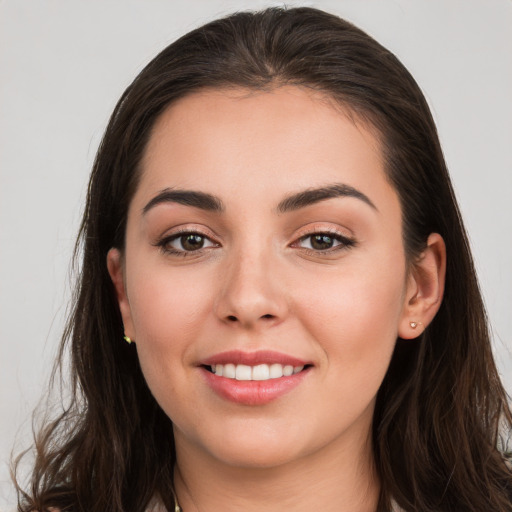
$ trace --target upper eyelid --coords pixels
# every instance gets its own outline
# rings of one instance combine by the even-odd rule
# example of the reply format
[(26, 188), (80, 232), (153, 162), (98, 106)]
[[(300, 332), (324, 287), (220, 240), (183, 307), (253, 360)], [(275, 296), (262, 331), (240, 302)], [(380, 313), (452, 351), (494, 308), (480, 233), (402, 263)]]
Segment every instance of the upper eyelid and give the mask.
[(211, 236), (209, 236), (197, 231), (185, 231), (183, 232), (175, 233), (168, 236), (163, 237), (160, 241), (168, 243), (169, 241), (173, 241), (182, 237), (185, 235), (198, 235), (203, 238), (206, 239), (215, 244), (217, 244), (218, 243), (214, 240), (213, 240)]
[(317, 234), (327, 234), (336, 235), (343, 238), (353, 240), (355, 237), (353, 233), (347, 229), (343, 230), (342, 229), (330, 226), (312, 225), (314, 226), (306, 226), (296, 231), (294, 235), (296, 239), (300, 239)]
[(183, 226), (179, 226), (166, 230), (163, 235), (158, 236), (158, 241), (167, 240), (181, 236), (184, 234), (198, 234), (213, 241), (217, 241), (221, 239), (217, 234), (210, 229), (205, 227), (189, 226), (185, 225)]
[(310, 236), (317, 234), (329, 234), (342, 236), (346, 238), (350, 237), (339, 230), (333, 229), (326, 228), (328, 229), (314, 229), (306, 231), (303, 233), (299, 235), (299, 238)]
[(176, 231), (163, 236), (162, 238), (172, 239), (174, 238), (178, 238), (184, 235), (189, 234), (196, 234), (209, 239), (213, 238), (212, 236), (206, 233), (201, 230), (191, 229), (183, 229), (185, 230)]

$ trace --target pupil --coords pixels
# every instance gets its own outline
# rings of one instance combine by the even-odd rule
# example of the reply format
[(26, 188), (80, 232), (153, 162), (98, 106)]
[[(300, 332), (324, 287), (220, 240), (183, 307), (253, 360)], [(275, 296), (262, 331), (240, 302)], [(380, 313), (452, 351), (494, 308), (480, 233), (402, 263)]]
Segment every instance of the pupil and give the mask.
[(333, 245), (333, 240), (331, 236), (325, 235), (319, 234), (321, 235), (314, 235), (312, 238), (311, 244), (314, 249), (323, 250), (331, 248)]
[(181, 237), (181, 243), (183, 248), (190, 251), (195, 250), (202, 248), (204, 243), (204, 239), (202, 236), (195, 234), (190, 234)]

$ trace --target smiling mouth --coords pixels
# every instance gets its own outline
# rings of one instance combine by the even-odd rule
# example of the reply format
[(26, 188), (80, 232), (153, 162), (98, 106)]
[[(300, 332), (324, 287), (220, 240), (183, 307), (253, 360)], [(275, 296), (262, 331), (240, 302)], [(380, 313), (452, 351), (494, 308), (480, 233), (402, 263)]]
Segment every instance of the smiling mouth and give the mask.
[(223, 399), (236, 404), (247, 406), (262, 406), (274, 401), (287, 394), (303, 383), (314, 366), (312, 362), (274, 351), (262, 350), (254, 352), (246, 352), (238, 350), (234, 350), (217, 354), (201, 362), (202, 374), (208, 386), (219, 396)]
[(235, 364), (229, 363), (227, 364), (217, 364), (206, 366), (206, 369), (218, 377), (223, 377), (240, 381), (264, 381), (282, 378), (297, 374), (304, 370), (308, 365), (297, 366), (287, 365), (283, 365), (278, 363), (268, 364), (261, 364), (253, 366), (241, 364)]

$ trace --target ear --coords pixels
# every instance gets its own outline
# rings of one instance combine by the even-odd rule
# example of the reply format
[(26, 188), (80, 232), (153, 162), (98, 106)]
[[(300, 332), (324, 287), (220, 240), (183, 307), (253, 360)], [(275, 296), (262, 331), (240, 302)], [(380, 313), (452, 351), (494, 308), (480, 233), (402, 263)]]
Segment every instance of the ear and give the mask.
[(135, 332), (132, 320), (131, 310), (126, 291), (123, 262), (123, 260), (120, 250), (113, 248), (109, 250), (107, 257), (107, 268), (110, 276), (115, 288), (120, 311), (124, 327), (125, 335), (133, 340), (136, 340)]
[(433, 319), (439, 309), (442, 301), (444, 290), (446, 267), (446, 247), (443, 239), (438, 233), (432, 233), (427, 240), (427, 246), (410, 270), (407, 283), (406, 293), (398, 330), (399, 337), (405, 339), (413, 339), (419, 336)]

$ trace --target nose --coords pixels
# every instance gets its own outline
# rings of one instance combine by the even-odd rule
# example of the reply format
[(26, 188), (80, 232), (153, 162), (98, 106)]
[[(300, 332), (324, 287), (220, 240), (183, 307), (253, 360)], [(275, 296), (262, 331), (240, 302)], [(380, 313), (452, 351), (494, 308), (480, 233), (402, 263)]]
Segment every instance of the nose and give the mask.
[(276, 263), (269, 254), (264, 251), (250, 254), (246, 252), (233, 254), (220, 278), (220, 291), (215, 304), (215, 312), (218, 318), (224, 323), (249, 329), (275, 325), (283, 321), (288, 312), (288, 305), (285, 291), (282, 281), (278, 278), (279, 272)]

